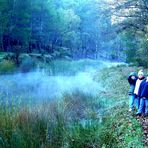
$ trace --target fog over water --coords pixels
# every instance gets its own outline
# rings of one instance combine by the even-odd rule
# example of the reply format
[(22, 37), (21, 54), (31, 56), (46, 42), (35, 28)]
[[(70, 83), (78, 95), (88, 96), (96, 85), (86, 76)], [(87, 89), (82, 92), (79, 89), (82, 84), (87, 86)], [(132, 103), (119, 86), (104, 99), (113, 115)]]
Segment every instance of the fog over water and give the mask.
[(101, 84), (100, 84), (93, 79), (94, 78), (94, 74), (100, 69), (104, 67), (109, 67), (115, 65), (117, 65), (117, 63), (101, 62), (99, 62), (98, 66), (90, 66), (89, 64), (88, 68), (86, 64), (84, 69), (82, 66), (82, 70), (70, 75), (65, 75), (65, 71), (64, 73), (63, 71), (64, 75), (56, 73), (58, 74), (54, 75), (50, 75), (43, 70), (37, 70), (33, 72), (25, 73), (20, 73), (8, 75), (1, 75), (0, 78), (0, 91), (1, 101), (6, 100), (15, 100), (16, 102), (20, 99), (28, 102), (30, 100), (34, 102), (39, 102), (49, 100), (47, 99), (59, 98), (61, 97), (63, 93), (69, 93), (77, 90), (93, 95), (97, 95), (100, 89), (102, 90)]

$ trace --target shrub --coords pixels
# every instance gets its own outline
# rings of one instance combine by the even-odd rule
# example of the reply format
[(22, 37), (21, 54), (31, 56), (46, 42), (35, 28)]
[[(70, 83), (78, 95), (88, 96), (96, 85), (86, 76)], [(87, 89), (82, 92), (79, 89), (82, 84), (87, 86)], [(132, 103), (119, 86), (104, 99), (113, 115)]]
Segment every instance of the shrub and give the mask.
[(139, 58), (137, 57), (135, 60), (136, 65), (138, 66), (142, 66), (146, 68), (148, 68), (148, 62), (147, 57)]
[(20, 65), (20, 70), (23, 72), (28, 72), (36, 68), (36, 64), (35, 60), (30, 57), (26, 57), (28, 58), (24, 59)]
[(9, 73), (14, 72), (14, 71), (16, 67), (16, 64), (15, 66), (14, 62), (6, 60), (2, 60), (4, 61), (0, 62), (0, 73)]

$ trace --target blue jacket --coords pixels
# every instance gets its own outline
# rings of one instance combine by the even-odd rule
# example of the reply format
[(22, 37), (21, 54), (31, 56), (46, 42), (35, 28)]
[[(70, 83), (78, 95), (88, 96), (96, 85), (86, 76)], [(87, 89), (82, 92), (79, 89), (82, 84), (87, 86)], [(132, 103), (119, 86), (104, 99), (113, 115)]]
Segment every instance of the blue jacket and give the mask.
[(140, 85), (138, 92), (138, 97), (142, 98), (140, 97), (142, 97), (142, 93), (146, 82), (146, 80), (143, 80)]
[(144, 87), (141, 93), (141, 97), (144, 97), (148, 99), (148, 82), (145, 82), (144, 85)]

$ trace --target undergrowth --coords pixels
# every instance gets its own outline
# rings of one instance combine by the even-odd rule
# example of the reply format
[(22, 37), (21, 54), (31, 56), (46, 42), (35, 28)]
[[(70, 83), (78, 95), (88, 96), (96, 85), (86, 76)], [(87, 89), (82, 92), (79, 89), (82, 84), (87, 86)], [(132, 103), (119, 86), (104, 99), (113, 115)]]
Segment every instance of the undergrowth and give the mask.
[(128, 112), (128, 101), (127, 90), (128, 92), (127, 75), (136, 68), (121, 66), (123, 67), (107, 68), (97, 72), (94, 79), (103, 84), (104, 90), (99, 92), (97, 97), (90, 96), (78, 91), (70, 94), (64, 94), (61, 99), (55, 99), (41, 105), (31, 107), (8, 106), (4, 106), (0, 105), (0, 148), (36, 148), (40, 147), (47, 148), (113, 148), (118, 148), (132, 147), (143, 148), (142, 139), (142, 131), (140, 126), (137, 120), (132, 116)]

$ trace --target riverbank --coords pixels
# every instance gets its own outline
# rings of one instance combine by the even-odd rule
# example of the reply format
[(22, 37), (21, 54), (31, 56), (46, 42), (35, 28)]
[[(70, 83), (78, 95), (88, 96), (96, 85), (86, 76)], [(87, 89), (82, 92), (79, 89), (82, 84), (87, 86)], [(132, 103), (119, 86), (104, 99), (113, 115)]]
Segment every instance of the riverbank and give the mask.
[(9, 74), (18, 73), (23, 72), (21, 73), (26, 73), (38, 70), (45, 70), (51, 75), (59, 74), (72, 75), (75, 73), (86, 70), (84, 69), (87, 68), (93, 68), (107, 67), (115, 66), (119, 64), (118, 62), (106, 60), (100, 57), (100, 58), (95, 60), (93, 59), (84, 59), (74, 60), (71, 58), (67, 56), (62, 57), (58, 57), (48, 54), (42, 54), (32, 53), (28, 54), (26, 53), (22, 53), (18, 55), (14, 53), (8, 52), (9, 53), (1, 52), (0, 53), (0, 75), (3, 74)]
[(65, 93), (60, 100), (55, 99), (33, 107), (31, 109), (29, 105), (22, 107), (18, 104), (17, 106), (12, 103), (10, 109), (10, 106), (6, 108), (1, 103), (0, 110), (1, 110), (0, 115), (0, 146), (5, 147), (26, 148), (31, 146), (33, 148), (39, 147), (56, 148), (70, 148), (74, 147), (78, 148), (95, 147), (122, 147), (144, 147), (142, 141), (143, 137), (142, 133), (142, 129), (139, 123), (133, 116), (129, 114), (128, 109), (128, 97), (127, 93), (128, 89), (127, 76), (130, 72), (137, 69), (136, 67), (130, 67), (123, 65), (125, 66), (119, 66), (102, 69), (94, 72), (94, 80), (102, 85), (104, 89), (98, 92), (98, 95), (94, 97), (94, 96), (78, 91), (71, 93)]
[(131, 71), (137, 71), (142, 68), (140, 67), (141, 68), (126, 66), (116, 66), (118, 67), (106, 68), (101, 72), (101, 80), (100, 78), (100, 74), (98, 74), (98, 80), (101, 81), (104, 86), (106, 90), (101, 96), (108, 99), (113, 101), (115, 106), (107, 111), (107, 115), (108, 114), (111, 121), (110, 122), (110, 126), (116, 136), (118, 143), (115, 144), (115, 147), (136, 147), (141, 148), (145, 147), (143, 141), (144, 136), (143, 133), (142, 128), (139, 122), (135, 117), (136, 112), (130, 113), (129, 114), (128, 108), (128, 104), (129, 100), (128, 97), (128, 93), (129, 85), (127, 81), (127, 77)]

